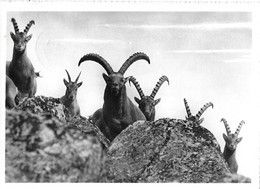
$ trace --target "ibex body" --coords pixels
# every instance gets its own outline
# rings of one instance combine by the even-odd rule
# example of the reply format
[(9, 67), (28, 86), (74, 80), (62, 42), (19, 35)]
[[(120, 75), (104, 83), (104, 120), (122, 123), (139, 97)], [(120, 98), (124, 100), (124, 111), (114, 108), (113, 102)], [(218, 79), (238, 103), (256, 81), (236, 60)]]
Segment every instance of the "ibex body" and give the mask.
[(15, 96), (16, 98), (17, 92), (18, 92), (16, 87), (12, 80), (6, 75), (6, 108), (10, 109), (15, 107), (16, 105), (15, 100)]
[(11, 61), (9, 66), (7, 75), (10, 77), (18, 89), (20, 93), (21, 93), (25, 96), (27, 96), (31, 97), (35, 95), (37, 89), (36, 76), (33, 65), (27, 55), (27, 49), (26, 47), (29, 40), (31, 39), (32, 35), (27, 36), (27, 33), (31, 26), (34, 22), (33, 20), (27, 25), (24, 31), (25, 32), (19, 32), (19, 30), (16, 22), (14, 18), (12, 18), (13, 26), (14, 24), (15, 34), (12, 32), (10, 32), (11, 37), (14, 43), (13, 54), (12, 61)]
[(201, 116), (206, 110), (208, 108), (211, 106), (213, 109), (213, 103), (210, 102), (205, 104), (195, 116), (192, 115), (189, 107), (187, 102), (185, 98), (184, 99), (184, 103), (187, 114), (186, 120), (192, 121), (200, 125), (203, 122), (204, 118), (202, 118), (200, 119)]
[(73, 83), (71, 80), (71, 78), (67, 70), (65, 70), (67, 74), (68, 78), (69, 81), (63, 80), (66, 87), (66, 91), (65, 95), (60, 98), (61, 101), (68, 110), (70, 114), (74, 116), (75, 115), (80, 115), (80, 109), (77, 100), (77, 92), (78, 88), (82, 85), (82, 82), (78, 83), (77, 83), (81, 72)]
[(220, 120), (223, 121), (227, 132), (227, 134), (226, 136), (223, 132), (223, 137), (225, 141), (225, 145), (223, 153), (224, 158), (229, 166), (232, 173), (237, 173), (238, 167), (238, 165), (236, 159), (236, 150), (238, 143), (240, 143), (242, 139), (242, 137), (239, 137), (238, 139), (238, 135), (242, 126), (245, 122), (242, 120), (239, 125), (235, 133), (233, 134), (231, 133), (230, 128), (227, 123), (227, 121), (223, 118)]
[(167, 76), (162, 76), (157, 83), (150, 96), (145, 96), (139, 84), (133, 76), (132, 75), (129, 79), (129, 83), (131, 81), (135, 86), (139, 94), (141, 99), (139, 99), (136, 97), (134, 98), (135, 100), (138, 104), (140, 109), (143, 113), (148, 121), (154, 121), (155, 119), (155, 106), (159, 103), (161, 99), (160, 98), (155, 100), (154, 98), (157, 93), (159, 89), (165, 81), (167, 81), (169, 85), (169, 80)]
[(138, 107), (135, 106), (127, 96), (125, 84), (129, 79), (122, 76), (130, 65), (138, 60), (143, 59), (150, 63), (149, 57), (143, 53), (135, 53), (127, 59), (118, 72), (114, 72), (110, 65), (105, 59), (100, 56), (96, 54), (88, 54), (84, 56), (79, 60), (79, 66), (83, 61), (90, 60), (94, 61), (100, 64), (106, 70), (108, 75), (104, 74), (103, 73), (103, 77), (106, 83), (106, 86), (104, 94), (104, 99), (103, 108), (98, 110), (94, 114), (94, 119), (97, 119), (96, 124), (100, 129), (103, 134), (111, 141), (123, 130), (128, 126), (138, 120), (147, 120), (143, 114)]

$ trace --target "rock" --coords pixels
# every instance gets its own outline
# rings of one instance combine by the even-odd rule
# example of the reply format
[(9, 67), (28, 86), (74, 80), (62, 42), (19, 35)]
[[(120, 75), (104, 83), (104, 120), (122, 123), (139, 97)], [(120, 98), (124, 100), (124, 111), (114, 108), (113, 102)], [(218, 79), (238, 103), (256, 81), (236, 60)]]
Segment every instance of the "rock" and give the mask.
[(117, 136), (111, 144), (107, 152), (105, 164), (105, 171), (103, 177), (103, 182), (173, 182), (196, 183), (201, 183), (216, 182), (222, 176), (226, 176), (230, 171), (220, 151), (220, 147), (212, 133), (205, 128), (198, 125), (191, 121), (171, 119), (161, 119), (154, 122), (137, 122), (130, 126)]
[(61, 102), (59, 98), (55, 98), (42, 96), (35, 96), (37, 97), (27, 98), (22, 101), (16, 109), (16, 110), (29, 111), (35, 114), (42, 115), (50, 115), (59, 119), (60, 121), (65, 122), (66, 122), (66, 118), (69, 117), (68, 112), (63, 104), (61, 104)]
[(86, 121), (82, 128), (87, 127), (86, 129), (78, 129), (78, 127), (72, 123), (69, 124), (61, 122), (58, 118), (47, 115), (39, 115), (24, 111), (6, 110), (6, 178), (6, 182), (98, 182), (102, 169), (104, 152), (98, 138), (91, 133), (89, 134), (88, 122)]
[(224, 175), (217, 180), (216, 182), (219, 183), (251, 183), (251, 179), (247, 177), (241, 175), (229, 173), (225, 174), (227, 175)]

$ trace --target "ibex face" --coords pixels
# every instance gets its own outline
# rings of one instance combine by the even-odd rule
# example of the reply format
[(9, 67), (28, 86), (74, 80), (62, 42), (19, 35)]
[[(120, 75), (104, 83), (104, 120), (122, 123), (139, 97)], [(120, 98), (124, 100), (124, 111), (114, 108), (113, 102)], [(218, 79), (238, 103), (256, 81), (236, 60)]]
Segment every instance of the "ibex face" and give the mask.
[(140, 99), (139, 99), (136, 97), (134, 97), (135, 101), (137, 102), (139, 106), (138, 106), (139, 108), (144, 114), (147, 120), (151, 120), (150, 119), (155, 112), (155, 106), (159, 103), (161, 99), (160, 98), (155, 100), (149, 96), (146, 96), (144, 97)]
[(66, 93), (65, 95), (72, 101), (74, 101), (76, 98), (77, 94), (77, 90), (82, 84), (82, 82), (79, 83), (73, 82), (70, 83), (68, 82), (64, 79), (64, 83), (67, 89), (66, 88)]
[(15, 34), (12, 32), (10, 32), (11, 37), (14, 43), (14, 49), (19, 52), (23, 52), (26, 48), (26, 45), (31, 38), (32, 38), (32, 34), (28, 36), (27, 37), (27, 33), (32, 25), (33, 24), (35, 24), (36, 23), (32, 20), (29, 22), (24, 30), (24, 32), (19, 32), (19, 29), (16, 21), (13, 17), (11, 20), (13, 24), (15, 30)]
[(228, 136), (223, 133), (223, 137), (225, 141), (227, 148), (231, 150), (232, 151), (234, 151), (236, 148), (238, 143), (240, 143), (242, 139), (242, 137), (237, 138), (239, 137), (238, 136), (234, 134), (231, 134)]
[(223, 137), (225, 141), (226, 145), (227, 148), (232, 151), (236, 150), (237, 144), (241, 142), (242, 138), (243, 137), (239, 137), (238, 139), (238, 135), (243, 124), (244, 124), (246, 123), (242, 120), (239, 125), (235, 133), (234, 134), (232, 133), (231, 132), (230, 128), (227, 122), (223, 117), (221, 120), (223, 122), (226, 129), (227, 135), (224, 133), (223, 132)]
[(128, 78), (124, 78), (122, 74), (118, 73), (114, 73), (109, 75), (107, 75), (103, 73), (103, 77), (107, 85), (107, 88), (110, 90), (111, 94), (115, 96), (115, 97), (119, 95), (123, 87), (125, 87), (125, 84), (128, 80)]
[(24, 51), (29, 40), (31, 39), (32, 35), (32, 34), (28, 36), (22, 32), (17, 33), (16, 35), (12, 32), (10, 32), (11, 37), (14, 43), (14, 49), (19, 52), (23, 52)]
[(66, 87), (67, 88), (66, 91), (65, 95), (69, 100), (74, 101), (76, 98), (77, 94), (77, 90), (82, 84), (82, 82), (78, 83), (77, 84), (78, 80), (78, 79), (81, 73), (80, 73), (75, 81), (76, 82), (72, 82), (69, 74), (67, 71), (68, 70), (66, 70), (68, 77), (69, 81), (70, 82), (66, 81), (66, 79), (63, 80)]

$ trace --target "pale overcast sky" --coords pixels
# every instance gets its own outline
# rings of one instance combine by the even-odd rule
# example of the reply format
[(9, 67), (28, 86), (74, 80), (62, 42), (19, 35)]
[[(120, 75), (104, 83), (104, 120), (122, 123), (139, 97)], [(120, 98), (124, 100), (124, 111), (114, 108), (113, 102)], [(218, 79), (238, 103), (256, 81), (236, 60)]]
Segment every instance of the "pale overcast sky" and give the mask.
[[(225, 132), (224, 124), (219, 122), (222, 117), (226, 118), (233, 133), (242, 119), (247, 123), (242, 128), (240, 134), (243, 138), (237, 149), (237, 157), (239, 164), (239, 173), (249, 176), (253, 174), (250, 170), (254, 165), (249, 163), (253, 152), (247, 146), (251, 145), (253, 141), (250, 136), (254, 132), (252, 127), (256, 126), (253, 120), (250, 111), (253, 102), (252, 95), (252, 74), (254, 70), (251, 58), (252, 40), (252, 14), (247, 12), (8, 12), (7, 17), (7, 60), (11, 60), (13, 44), (9, 32), (14, 31), (11, 20), (13, 16), (16, 20), (21, 31), (32, 18), (35, 22), (28, 33), (34, 36), (28, 44), (28, 54), (36, 70), (41, 72), (44, 78), (39, 78), (37, 95), (60, 97), (65, 94), (65, 86), (62, 79), (67, 77), (65, 70), (66, 68), (74, 81), (81, 70), (82, 72), (79, 81), (83, 81), (83, 85), (78, 89), (78, 101), (80, 105), (82, 115), (87, 117), (102, 106), (105, 83), (102, 76), (105, 71), (99, 64), (90, 61), (84, 62), (79, 68), (77, 65), (80, 58), (87, 53), (97, 53), (107, 60), (116, 72), (127, 58), (135, 52), (145, 52), (150, 58), (152, 64), (148, 65), (144, 60), (135, 63), (126, 71), (125, 76), (134, 75), (146, 95), (150, 94), (159, 78), (163, 75), (167, 75), (170, 81), (170, 85), (164, 84), (154, 98), (161, 98), (161, 102), (156, 106), (157, 118), (167, 117), (184, 119), (186, 115), (183, 98), (187, 99), (192, 113), (196, 114), (203, 105), (210, 101), (214, 104), (214, 109), (209, 108), (203, 115), (205, 119), (202, 125), (211, 131), (215, 135), (223, 151), (224, 141), (221, 134)], [(127, 93), (132, 101), (134, 96), (139, 97), (135, 87), (127, 85)]]

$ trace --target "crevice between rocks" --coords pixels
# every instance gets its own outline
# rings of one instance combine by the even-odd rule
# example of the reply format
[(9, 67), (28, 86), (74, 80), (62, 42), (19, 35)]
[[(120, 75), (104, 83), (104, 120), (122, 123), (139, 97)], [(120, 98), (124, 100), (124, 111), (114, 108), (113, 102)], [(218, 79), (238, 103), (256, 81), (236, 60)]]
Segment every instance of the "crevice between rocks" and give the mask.
[(171, 127), (169, 127), (169, 124), (166, 129), (167, 130), (167, 134), (165, 140), (162, 144), (162, 145), (159, 146), (159, 151), (154, 153), (154, 155), (150, 158), (150, 162), (145, 166), (144, 166), (142, 171), (140, 172), (139, 176), (137, 176), (136, 180), (133, 182), (138, 182), (141, 178), (144, 173), (149, 166), (153, 164), (153, 163), (159, 156), (159, 155), (164, 147), (165, 147), (170, 139), (171, 135)]

